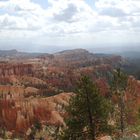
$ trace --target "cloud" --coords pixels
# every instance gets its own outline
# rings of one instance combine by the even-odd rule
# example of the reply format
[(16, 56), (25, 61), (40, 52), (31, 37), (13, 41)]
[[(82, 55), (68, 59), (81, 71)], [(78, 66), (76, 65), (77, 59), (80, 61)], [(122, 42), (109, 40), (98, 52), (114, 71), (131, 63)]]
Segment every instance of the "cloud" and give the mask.
[(112, 41), (114, 36), (116, 40), (121, 38), (112, 35), (113, 33), (117, 33), (124, 34), (127, 38), (131, 37), (128, 35), (134, 33), (132, 34), (136, 37), (137, 41), (139, 36), (135, 36), (135, 32), (138, 35), (140, 28), (140, 1), (138, 0), (97, 0), (94, 2), (96, 7), (92, 8), (83, 0), (48, 0), (49, 6), (45, 9), (41, 7), (42, 6), (30, 0), (10, 0), (6, 1), (0, 1), (0, 8), (3, 11), (0, 15), (0, 33), (1, 31), (0, 37), (6, 40), (7, 38), (12, 39), (28, 39), (32, 41), (43, 43), (48, 43), (52, 44), (56, 41), (62, 44), (70, 44), (71, 42), (75, 43), (76, 39), (80, 41), (81, 40), (85, 41), (85, 43), (98, 42), (100, 37), (100, 40), (108, 40), (103, 36), (109, 36)]
[[(140, 10), (139, 11), (140, 7), (140, 1), (138, 0), (116, 0), (118, 1), (112, 0), (99, 0), (95, 3), (97, 10), (98, 8), (99, 13), (101, 11), (105, 11), (106, 14), (106, 10), (108, 14), (110, 10), (110, 12), (115, 12), (116, 14), (116, 16), (121, 16), (123, 14), (127, 14), (130, 16), (136, 14), (138, 12), (139, 14)], [(123, 13), (121, 14), (117, 14), (119, 13)]]
[(115, 8), (111, 7), (108, 7), (110, 8), (105, 8), (103, 9), (99, 12), (101, 15), (105, 15), (114, 17), (118, 17), (127, 16), (127, 14), (121, 9), (113, 7)]
[(78, 11), (76, 6), (75, 5), (71, 3), (72, 4), (68, 4), (66, 8), (61, 11), (59, 12), (61, 13), (55, 13), (54, 16), (54, 20), (59, 21), (71, 22), (74, 20), (72, 19), (73, 17), (77, 12)]
[(41, 22), (43, 21), (44, 23), (43, 16), (41, 16), (42, 13), (46, 13), (45, 12), (39, 5), (32, 2), (28, 0), (10, 0), (5, 2), (4, 1), (0, 2), (0, 8), (5, 12), (4, 14), (0, 14), (0, 29), (3, 30), (8, 30), (13, 32), (17, 30), (23, 30), (31, 32), (29, 31), (31, 30), (39, 30), (43, 24)]

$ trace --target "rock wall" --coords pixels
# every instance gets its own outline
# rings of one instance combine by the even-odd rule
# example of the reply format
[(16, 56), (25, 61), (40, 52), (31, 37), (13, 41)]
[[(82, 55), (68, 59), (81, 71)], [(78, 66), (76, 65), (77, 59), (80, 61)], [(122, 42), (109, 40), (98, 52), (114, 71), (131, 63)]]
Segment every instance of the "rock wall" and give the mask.
[(11, 64), (7, 63), (9, 64), (0, 64), (0, 72), (1, 78), (3, 76), (18, 75), (19, 76), (32, 74), (33, 72), (33, 66), (30, 64)]

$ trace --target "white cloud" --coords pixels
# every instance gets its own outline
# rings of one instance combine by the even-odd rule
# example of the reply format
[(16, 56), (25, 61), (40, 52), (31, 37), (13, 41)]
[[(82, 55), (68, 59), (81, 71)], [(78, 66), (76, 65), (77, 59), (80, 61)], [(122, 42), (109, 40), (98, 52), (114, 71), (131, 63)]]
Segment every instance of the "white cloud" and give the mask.
[[(111, 34), (116, 33), (119, 35), (123, 35), (123, 37), (130, 38), (129, 34), (133, 34), (133, 35), (137, 41), (139, 38), (134, 34), (138, 35), (140, 28), (140, 0), (101, 0), (95, 1), (95, 8), (92, 9), (84, 0), (48, 0), (50, 6), (46, 9), (43, 9), (40, 5), (30, 0), (10, 0), (8, 1), (0, 1), (0, 9), (4, 10), (0, 15), (0, 37), (4, 39), (26, 39), (30, 39), (33, 41), (43, 43), (45, 44), (47, 39), (48, 43), (54, 43), (53, 39), (59, 42), (59, 39), (61, 44), (71, 44), (72, 41), (73, 45), (76, 41), (75, 39), (80, 40), (82, 39), (84, 43), (98, 42), (100, 37), (103, 42), (108, 41), (115, 39), (119, 41), (121, 37), (114, 36)], [(107, 40), (105, 36), (110, 37), (110, 40)], [(120, 34), (117, 33), (120, 32)]]

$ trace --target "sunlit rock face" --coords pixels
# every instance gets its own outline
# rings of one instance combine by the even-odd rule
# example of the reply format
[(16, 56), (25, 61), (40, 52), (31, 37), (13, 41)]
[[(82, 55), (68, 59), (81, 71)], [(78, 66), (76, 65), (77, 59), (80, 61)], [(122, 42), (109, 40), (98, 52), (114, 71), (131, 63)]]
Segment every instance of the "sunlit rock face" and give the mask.
[(72, 93), (62, 93), (60, 94), (52, 97), (44, 98), (27, 98), (29, 99), (20, 98), (10, 99), (6, 97), (7, 98), (0, 99), (0, 121), (1, 127), (5, 128), (9, 131), (13, 132), (14, 133), (23, 134), (34, 124), (36, 120), (40, 121), (42, 123), (48, 124), (56, 126), (61, 125), (65, 125), (63, 118), (64, 112), (62, 106), (67, 105), (70, 97), (72, 96)]
[(7, 100), (14, 99), (18, 100), (16, 99), (22, 99), (24, 97), (25, 91), (24, 87), (22, 86), (18, 86), (4, 85), (0, 85), (0, 96), (1, 98)]
[(33, 68), (31, 64), (11, 64), (7, 63), (9, 64), (5, 63), (7, 64), (0, 64), (0, 73), (1, 77), (4, 76), (17, 75), (21, 75), (19, 76), (25, 75), (32, 74)]
[(15, 84), (19, 84), (20, 82), (20, 80), (16, 77), (21, 77), (27, 75), (25, 76), (33, 75), (33, 71), (34, 71), (33, 65), (29, 64), (15, 63), (17, 64), (13, 63), (15, 64), (11, 63), (0, 63), (0, 85)]

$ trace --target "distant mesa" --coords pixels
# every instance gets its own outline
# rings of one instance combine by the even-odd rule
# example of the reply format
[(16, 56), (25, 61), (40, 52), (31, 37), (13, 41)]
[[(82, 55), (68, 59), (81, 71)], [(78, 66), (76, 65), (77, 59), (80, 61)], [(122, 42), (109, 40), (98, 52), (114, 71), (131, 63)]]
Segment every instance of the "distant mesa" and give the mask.
[(15, 49), (11, 50), (0, 50), (0, 55), (12, 55), (17, 53), (19, 52)]
[(62, 54), (60, 55), (65, 54), (78, 53), (87, 53), (89, 52), (85, 49), (74, 49), (70, 50), (67, 50), (61, 51), (57, 53), (55, 53), (55, 55), (59, 55)]

